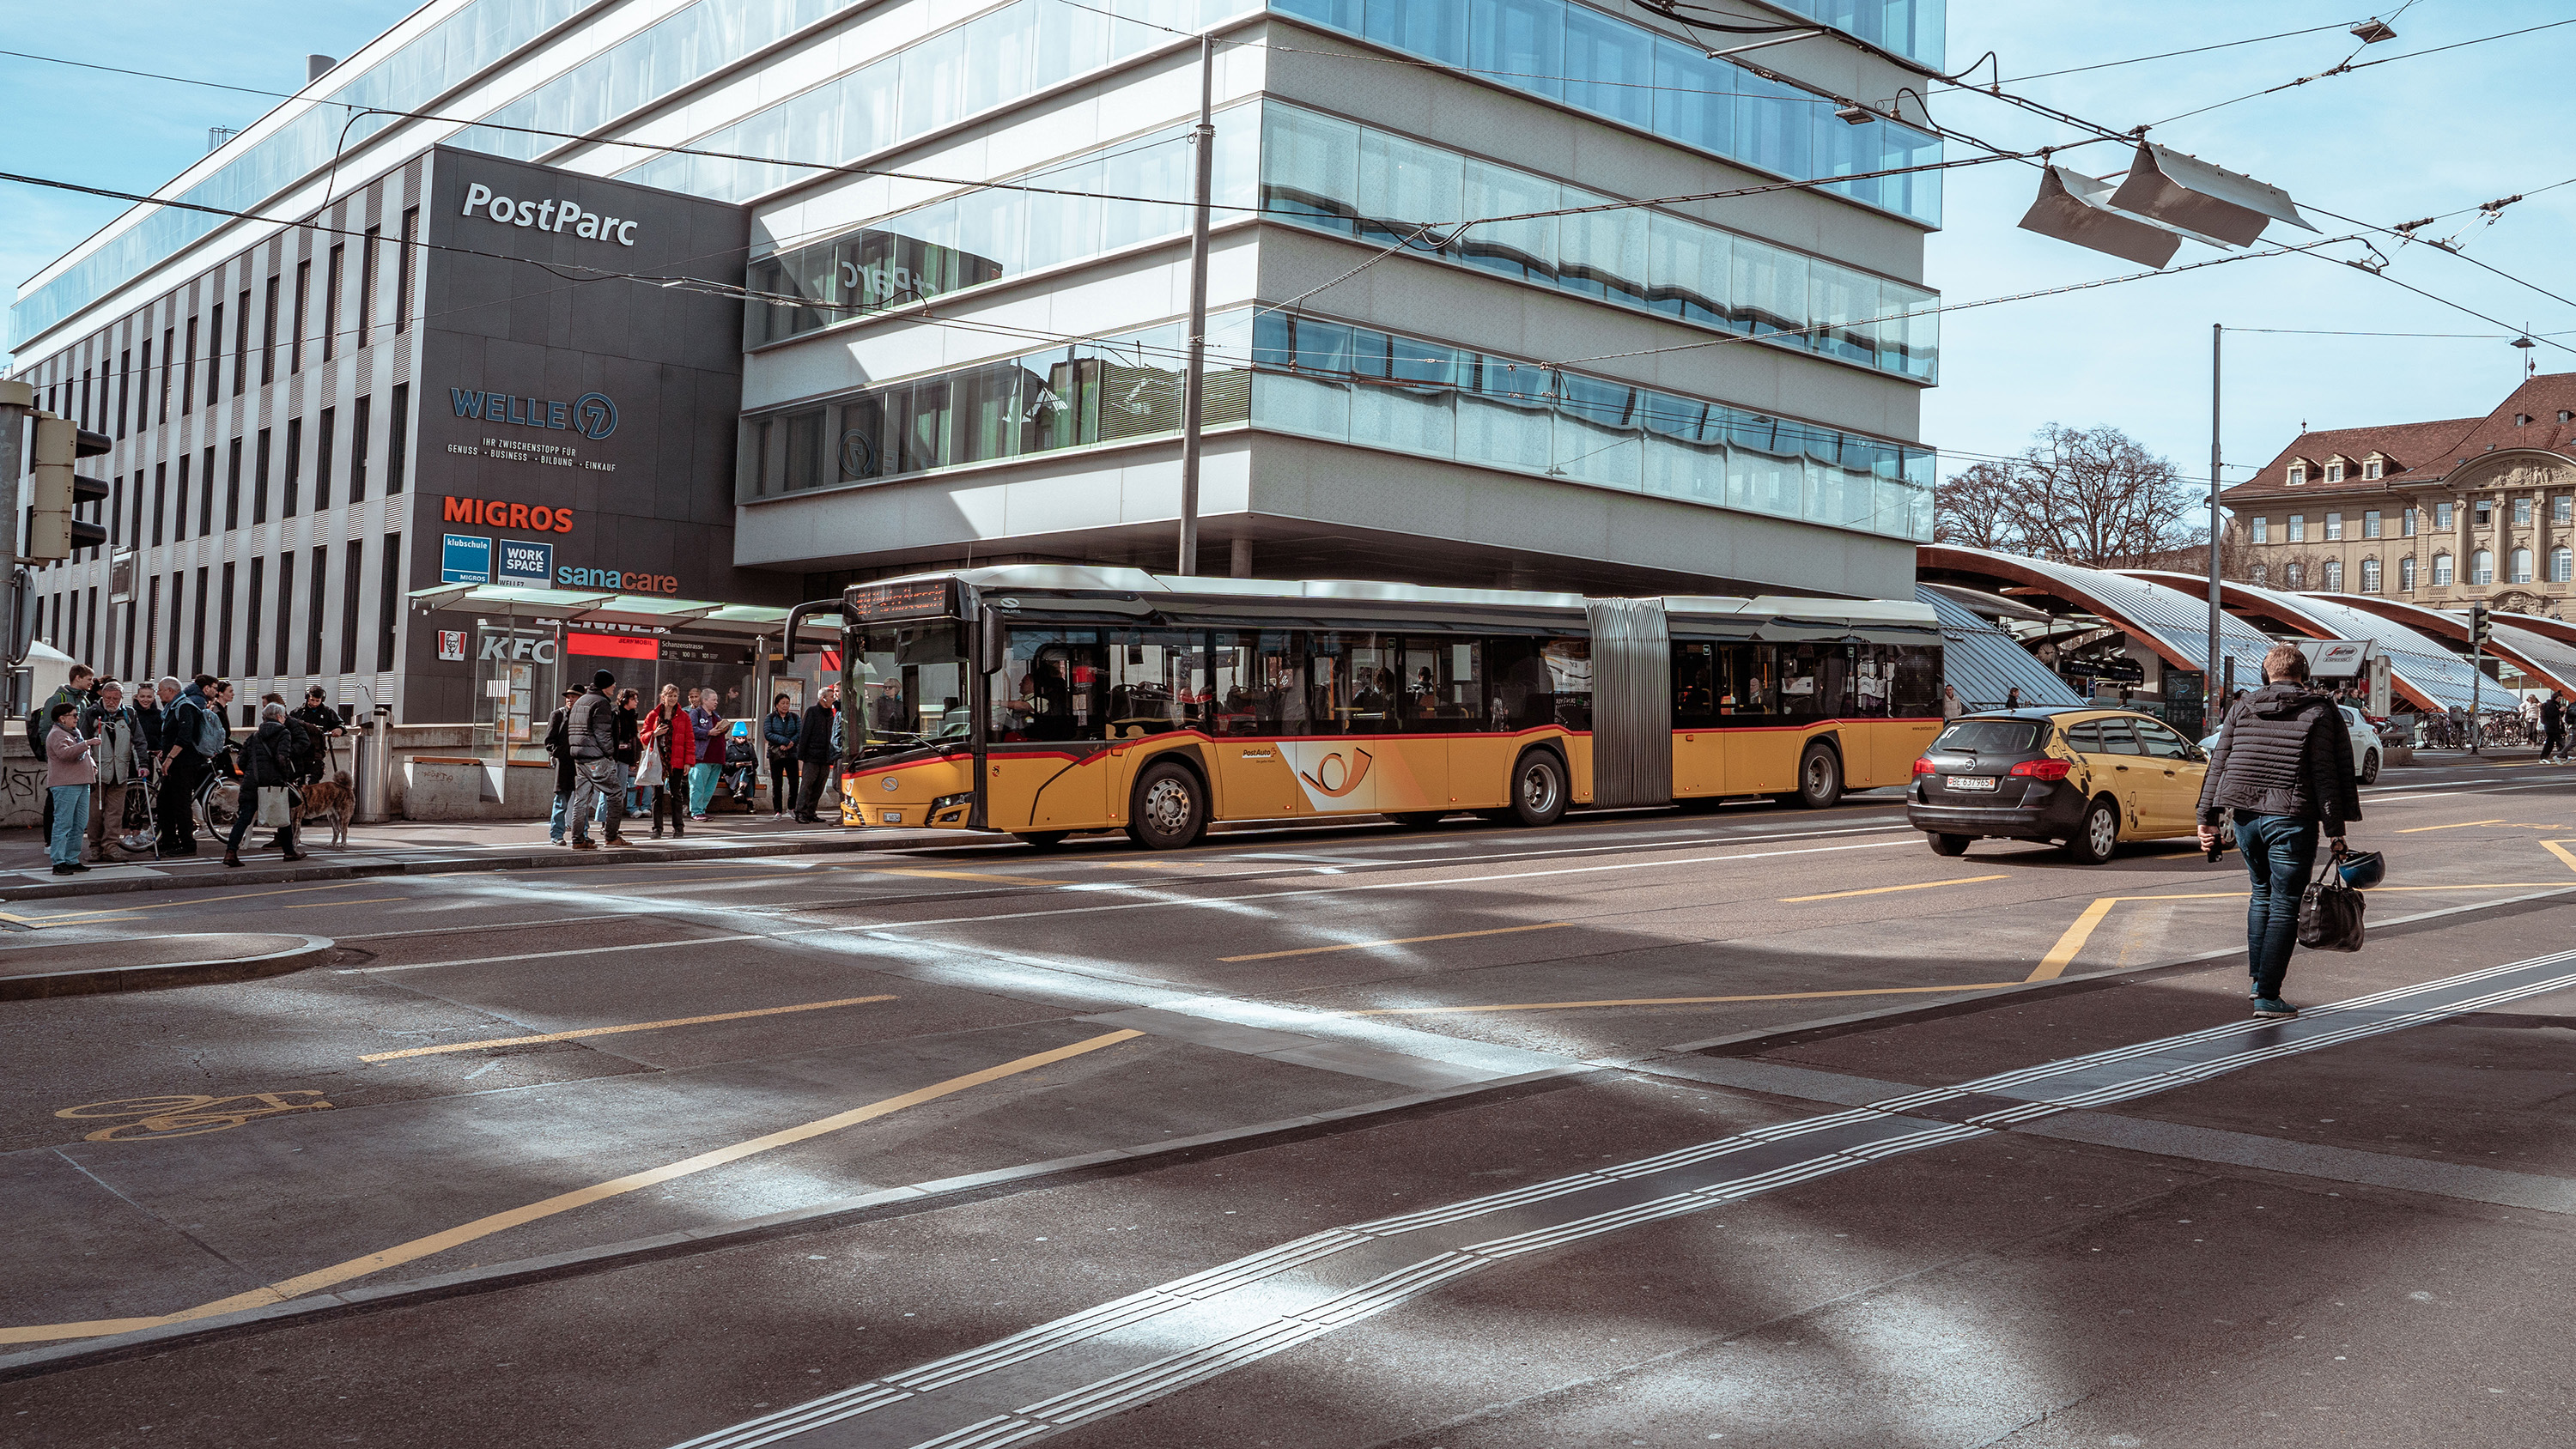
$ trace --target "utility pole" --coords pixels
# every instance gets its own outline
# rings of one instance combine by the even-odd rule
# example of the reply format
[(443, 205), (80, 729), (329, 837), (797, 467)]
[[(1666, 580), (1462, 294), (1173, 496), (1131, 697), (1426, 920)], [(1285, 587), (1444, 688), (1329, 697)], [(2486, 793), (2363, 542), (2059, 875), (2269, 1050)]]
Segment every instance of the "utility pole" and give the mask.
[(0, 700), (14, 716), (17, 710), (14, 667), (22, 660), (20, 611), (25, 590), (19, 586), (20, 474), (26, 422), (36, 403), (33, 385), (18, 379), (0, 379), (0, 527), (6, 528), (5, 570), (0, 570), (0, 588), (6, 588), (5, 636), (0, 636), (0, 655), (10, 672), (0, 675)]
[(2223, 674), (2221, 659), (2222, 592), (2222, 561), (2220, 399), (2222, 324), (2212, 323), (2211, 437), (2209, 471), (2209, 557), (2207, 667), (2204, 679), (2205, 720), (2210, 713), (2208, 703)]
[(1195, 166), (1187, 368), (1185, 376), (1181, 476), (1181, 519), (1176, 573), (1188, 577), (1198, 572), (1198, 523), (1204, 404), (1205, 360), (1214, 128), (1212, 122), (1213, 74), (1213, 35), (1202, 35), (1200, 52), (1201, 96), (1198, 121), (1192, 133)]

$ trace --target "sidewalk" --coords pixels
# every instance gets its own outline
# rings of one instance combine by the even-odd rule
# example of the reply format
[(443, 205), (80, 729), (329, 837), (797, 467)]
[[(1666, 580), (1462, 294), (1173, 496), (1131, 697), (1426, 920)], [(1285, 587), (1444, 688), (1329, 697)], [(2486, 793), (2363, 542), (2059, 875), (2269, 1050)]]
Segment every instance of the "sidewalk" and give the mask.
[(0, 902), (204, 886), (633, 863), (637, 861), (868, 852), (987, 841), (994, 837), (951, 831), (867, 829), (807, 825), (763, 815), (717, 815), (704, 824), (692, 824), (684, 839), (652, 841), (643, 828), (631, 829), (629, 849), (581, 852), (547, 843), (545, 821), (390, 822), (351, 826), (346, 847), (331, 848), (327, 827), (307, 826), (298, 847), (310, 858), (287, 864), (272, 850), (247, 848), (273, 833), (262, 829), (246, 839), (243, 868), (225, 869), (221, 840), (199, 837), (199, 855), (181, 859), (94, 866), (89, 874), (61, 878), (51, 874), (45, 841), (34, 830), (11, 830), (0, 836)]

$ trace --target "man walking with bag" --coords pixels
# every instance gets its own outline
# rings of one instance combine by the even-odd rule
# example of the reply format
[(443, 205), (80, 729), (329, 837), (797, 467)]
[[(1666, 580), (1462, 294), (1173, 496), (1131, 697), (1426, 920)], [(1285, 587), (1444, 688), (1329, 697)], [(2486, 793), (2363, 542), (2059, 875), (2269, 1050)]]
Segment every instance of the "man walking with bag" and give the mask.
[(2294, 645), (2275, 645), (2263, 659), (2264, 687), (2245, 696), (2220, 729), (2198, 804), (2199, 840), (2204, 849), (2214, 849), (2226, 811), (2235, 811), (2235, 834), (2252, 883), (2248, 916), (2249, 967), (2253, 1015), (2290, 1018), (2298, 1013), (2279, 996), (2297, 936), (2301, 900), (2314, 872), (2317, 843), (2322, 833), (2338, 858), (2345, 852), (2345, 824), (2361, 819), (2350, 742), (2342, 717), (2329, 696), (2310, 688), (2307, 659)]

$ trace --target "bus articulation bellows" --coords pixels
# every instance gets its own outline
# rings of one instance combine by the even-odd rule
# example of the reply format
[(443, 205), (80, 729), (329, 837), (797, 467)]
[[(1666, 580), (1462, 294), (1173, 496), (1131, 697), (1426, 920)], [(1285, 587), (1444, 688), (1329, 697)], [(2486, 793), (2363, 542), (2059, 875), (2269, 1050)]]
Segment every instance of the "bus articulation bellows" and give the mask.
[(1939, 725), (1942, 635), (1931, 609), (1912, 602), (1763, 597), (1606, 598), (1349, 582), (1164, 577), (1121, 567), (1007, 566), (859, 584), (798, 614), (842, 616), (842, 819), (852, 825), (999, 831), (1048, 847), (1074, 832), (1122, 829), (1151, 849), (1184, 847), (1216, 821), (1380, 814), (1414, 826), (1468, 811), (1534, 826), (1555, 822), (1566, 809), (1770, 795), (1822, 808), (1847, 790), (1902, 785)]

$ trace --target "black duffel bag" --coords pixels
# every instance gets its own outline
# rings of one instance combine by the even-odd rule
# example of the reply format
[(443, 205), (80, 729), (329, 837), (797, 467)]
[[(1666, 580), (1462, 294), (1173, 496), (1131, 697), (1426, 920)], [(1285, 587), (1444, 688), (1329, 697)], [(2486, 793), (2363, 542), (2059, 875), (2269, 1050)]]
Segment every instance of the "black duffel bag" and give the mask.
[(2298, 945), (2311, 949), (2351, 952), (2361, 949), (2364, 939), (2364, 894), (2345, 883), (2340, 869), (2331, 867), (2303, 891), (2298, 918)]

